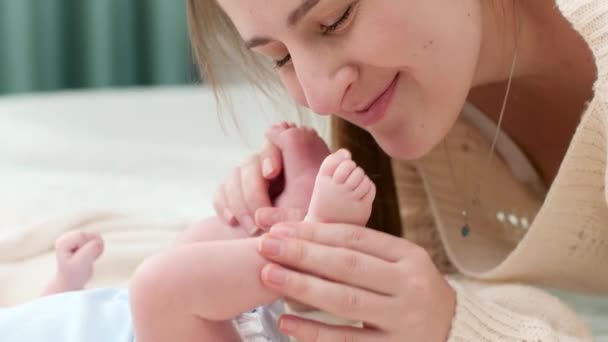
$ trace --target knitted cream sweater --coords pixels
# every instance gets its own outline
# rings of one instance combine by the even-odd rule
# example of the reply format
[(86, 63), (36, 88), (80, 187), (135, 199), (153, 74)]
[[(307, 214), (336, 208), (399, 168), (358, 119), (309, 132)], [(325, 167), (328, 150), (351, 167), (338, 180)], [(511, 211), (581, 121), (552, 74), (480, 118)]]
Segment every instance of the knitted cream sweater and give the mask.
[[(457, 293), (457, 307), (449, 341), (546, 341), (591, 340), (586, 326), (569, 308), (547, 293), (522, 283), (535, 284), (590, 293), (608, 293), (608, 210), (606, 184), (608, 96), (608, 0), (556, 0), (557, 7), (590, 46), (597, 64), (598, 78), (594, 86), (594, 96), (584, 113), (557, 175), (544, 200), (528, 187), (517, 181), (506, 162), (499, 158), (494, 158), (490, 176), (481, 175), (490, 144), (471, 123), (460, 120), (442, 145), (415, 163), (392, 161), (401, 205), (405, 236), (426, 247), (439, 266), (448, 273), (454, 267), (461, 276), (449, 278)], [(470, 235), (463, 236), (461, 229), (463, 222), (461, 212), (472, 199), (480, 177), (488, 177), (480, 189), (477, 204), (469, 208)], [(499, 221), (495, 215), (500, 212), (515, 213), (518, 218), (527, 217), (531, 224), (527, 229)]]

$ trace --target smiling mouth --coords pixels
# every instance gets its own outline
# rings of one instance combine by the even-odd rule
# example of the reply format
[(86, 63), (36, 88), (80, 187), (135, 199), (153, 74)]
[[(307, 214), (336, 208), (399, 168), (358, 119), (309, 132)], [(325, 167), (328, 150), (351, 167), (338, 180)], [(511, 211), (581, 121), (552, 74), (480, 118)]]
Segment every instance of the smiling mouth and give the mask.
[(358, 114), (362, 114), (370, 110), (371, 107), (379, 101), (396, 82), (397, 76), (399, 75), (396, 75), (392, 80), (380, 94), (373, 100), (371, 102), (368, 106), (361, 110), (356, 110), (355, 113)]
[(363, 126), (370, 126), (378, 121), (383, 118), (389, 107), (392, 102), (392, 99), (399, 79), (400, 73), (397, 73), (391, 82), (387, 86), (380, 95), (371, 102), (365, 109), (358, 111), (353, 112)]

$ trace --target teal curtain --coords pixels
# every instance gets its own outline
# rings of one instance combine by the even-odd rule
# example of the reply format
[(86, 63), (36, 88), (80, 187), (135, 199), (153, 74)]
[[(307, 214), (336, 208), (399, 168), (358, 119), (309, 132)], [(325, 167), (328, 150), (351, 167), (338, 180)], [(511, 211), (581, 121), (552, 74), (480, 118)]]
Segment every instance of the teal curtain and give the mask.
[(185, 7), (185, 0), (0, 0), (0, 93), (54, 90), (58, 89), (192, 83), (196, 79), (188, 42)]

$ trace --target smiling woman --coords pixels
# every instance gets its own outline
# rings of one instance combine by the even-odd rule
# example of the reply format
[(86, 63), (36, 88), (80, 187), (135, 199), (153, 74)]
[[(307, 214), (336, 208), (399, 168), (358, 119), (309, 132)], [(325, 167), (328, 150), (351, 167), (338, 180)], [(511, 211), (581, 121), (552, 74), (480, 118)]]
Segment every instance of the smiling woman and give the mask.
[[(188, 0), (190, 28), (202, 72), (212, 75), (216, 69), (215, 54), (227, 51), (240, 51), (232, 56), (244, 60), (243, 71), (264, 87), (280, 84), (294, 101), (320, 115), (332, 115), (334, 145), (351, 149), (355, 160), (371, 175), (379, 190), (369, 227), (401, 237), (393, 237), (355, 225), (325, 224), (277, 225), (262, 241), (260, 253), (272, 262), (260, 272), (265, 285), (283, 295), (343, 317), (365, 323), (361, 328), (336, 327), (287, 315), (278, 323), (283, 331), (303, 341), (366, 340), (376, 341), (505, 340), (591, 340), (588, 329), (567, 305), (533, 286), (546, 286), (591, 293), (608, 293), (608, 278), (594, 270), (608, 260), (608, 208), (605, 189), (606, 149), (604, 118), (608, 113), (608, 3), (602, 0), (543, 0), (531, 2), (512, 0), (408, 0)], [(264, 207), (270, 195), (259, 191), (260, 200), (249, 204), (248, 212), (264, 227), (295, 217), (286, 211)], [(243, 171), (253, 169), (280, 170), (282, 166), (271, 143), (255, 157), (260, 163), (241, 167)], [(261, 176), (249, 184), (237, 184), (243, 193), (256, 192), (267, 180)], [(228, 194), (217, 208), (234, 211), (232, 194)], [(323, 261), (311, 266), (310, 260), (342, 260), (343, 270)], [(399, 285), (385, 291), (389, 278)], [(275, 221), (264, 219), (271, 212)], [(235, 188), (230, 179), (225, 186)]]

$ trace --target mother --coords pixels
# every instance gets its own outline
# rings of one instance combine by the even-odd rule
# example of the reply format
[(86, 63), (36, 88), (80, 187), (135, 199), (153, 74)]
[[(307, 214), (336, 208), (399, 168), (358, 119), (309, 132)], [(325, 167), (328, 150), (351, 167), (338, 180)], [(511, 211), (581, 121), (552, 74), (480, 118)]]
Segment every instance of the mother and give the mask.
[[(546, 293), (521, 283), (542, 285), (598, 293), (608, 293), (608, 273), (602, 269), (608, 262), (608, 212), (605, 182), (608, 103), (608, 3), (604, 0), (246, 0), (189, 0), (192, 41), (204, 74), (213, 82), (218, 58), (237, 57), (247, 74), (262, 86), (275, 79), (265, 60), (273, 61), (277, 76), (293, 100), (321, 115), (332, 115), (334, 145), (349, 148), (359, 164), (376, 177), (379, 191), (370, 228), (341, 225), (281, 225), (293, 229), (291, 237), (283, 238), (280, 256), (260, 252), (273, 261), (261, 275), (267, 286), (297, 300), (347, 318), (369, 322), (361, 328), (332, 326), (288, 316), (282, 318), (280, 329), (302, 341), (323, 341), (558, 340), (589, 337), (587, 330), (567, 307)], [(271, 209), (267, 188), (282, 168), (278, 150), (270, 145), (250, 159), (218, 192), (216, 209), (229, 220), (269, 227), (279, 222), (299, 219), (300, 212)], [(315, 276), (323, 266), (308, 261), (343, 256), (345, 269), (335, 271), (335, 280)], [(377, 278), (367, 280), (371, 266)]]

